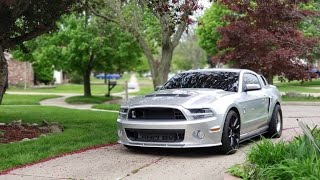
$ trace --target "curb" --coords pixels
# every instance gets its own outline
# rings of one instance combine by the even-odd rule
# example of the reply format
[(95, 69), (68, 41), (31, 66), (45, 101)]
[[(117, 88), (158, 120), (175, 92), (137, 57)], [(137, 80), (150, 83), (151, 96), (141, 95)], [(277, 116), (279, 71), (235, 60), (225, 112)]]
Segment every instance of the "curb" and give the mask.
[(282, 102), (282, 105), (289, 105), (304, 106), (320, 106), (320, 102), (306, 102), (292, 101), (285, 101), (287, 102)]
[(50, 160), (56, 159), (62, 157), (69, 155), (71, 155), (81, 153), (86, 151), (98, 149), (104, 147), (113, 146), (119, 144), (117, 143), (113, 143), (111, 144), (106, 144), (93, 146), (81, 149), (75, 151), (69, 152), (59, 155), (51, 157), (46, 158), (38, 161), (33, 162), (23, 165), (19, 165), (15, 167), (13, 167), (3, 171), (0, 171), (0, 176), (5, 175), (11, 172), (11, 171), (19, 169), (28, 167), (34, 165), (46, 162)]

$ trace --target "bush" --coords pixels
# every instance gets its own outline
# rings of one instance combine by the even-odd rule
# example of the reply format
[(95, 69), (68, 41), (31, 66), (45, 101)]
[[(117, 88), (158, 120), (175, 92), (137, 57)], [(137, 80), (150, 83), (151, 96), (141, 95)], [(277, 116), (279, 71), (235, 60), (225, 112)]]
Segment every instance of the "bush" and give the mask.
[[(316, 147), (307, 137), (308, 136), (303, 135), (303, 136), (296, 137), (292, 142), (286, 143), (282, 141), (277, 143), (275, 143), (268, 139), (264, 139), (259, 143), (254, 146), (247, 155), (247, 161), (245, 164), (232, 166), (228, 171), (234, 175), (240, 177), (244, 179), (319, 179), (320, 175), (320, 151)], [(320, 144), (320, 129), (313, 128), (312, 132), (317, 144)]]
[(79, 73), (73, 72), (69, 74), (69, 82), (75, 84), (82, 84), (83, 82), (83, 76), (78, 74)]

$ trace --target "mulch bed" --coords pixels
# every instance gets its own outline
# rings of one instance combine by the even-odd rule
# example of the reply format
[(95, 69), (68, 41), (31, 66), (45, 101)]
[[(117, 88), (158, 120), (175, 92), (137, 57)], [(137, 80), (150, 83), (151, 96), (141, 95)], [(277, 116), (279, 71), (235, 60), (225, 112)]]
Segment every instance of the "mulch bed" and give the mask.
[(38, 129), (40, 128), (36, 126), (32, 126), (25, 124), (21, 124), (23, 125), (0, 125), (0, 143), (8, 143), (18, 141), (20, 141), (26, 138), (31, 139), (39, 137), (41, 134), (45, 134), (49, 133), (48, 129)]

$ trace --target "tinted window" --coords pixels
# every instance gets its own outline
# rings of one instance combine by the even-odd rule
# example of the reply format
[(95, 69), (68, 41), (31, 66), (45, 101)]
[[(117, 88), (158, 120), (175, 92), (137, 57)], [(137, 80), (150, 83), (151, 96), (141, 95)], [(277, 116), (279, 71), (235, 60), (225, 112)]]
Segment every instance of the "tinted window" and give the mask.
[(204, 88), (221, 89), (227, 91), (237, 92), (238, 90), (238, 85), (239, 73), (233, 72), (221, 72), (215, 71), (217, 72), (199, 72), (181, 73), (176, 75), (172, 78), (164, 85), (162, 89), (168, 89), (189, 88)]
[(256, 84), (260, 85), (259, 81), (256, 75), (250, 74), (244, 74), (244, 79), (243, 80), (245, 85), (248, 84)]

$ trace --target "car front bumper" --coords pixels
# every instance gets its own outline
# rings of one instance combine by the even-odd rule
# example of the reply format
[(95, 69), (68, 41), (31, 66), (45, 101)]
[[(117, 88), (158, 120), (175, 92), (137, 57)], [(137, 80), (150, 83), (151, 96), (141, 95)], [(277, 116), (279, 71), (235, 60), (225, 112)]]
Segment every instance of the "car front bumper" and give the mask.
[[(119, 143), (125, 145), (133, 146), (150, 147), (175, 148), (184, 148), (207, 147), (220, 146), (223, 126), (222, 116), (216, 115), (217, 116), (205, 119), (197, 120), (173, 121), (143, 121), (122, 120), (118, 119), (118, 129)], [(142, 141), (130, 140), (126, 133), (126, 129), (153, 130), (184, 130), (184, 139), (180, 142), (158, 142)], [(198, 132), (202, 132), (203, 138), (198, 137)]]

